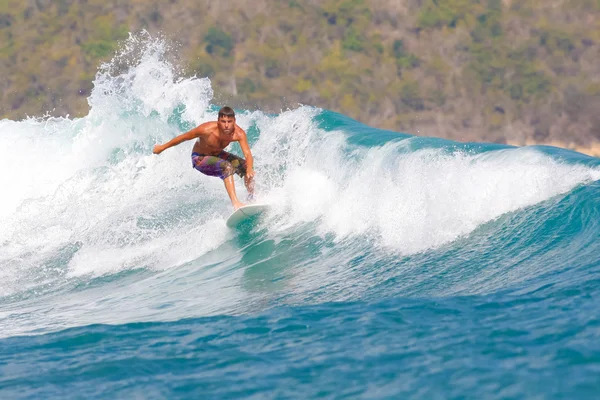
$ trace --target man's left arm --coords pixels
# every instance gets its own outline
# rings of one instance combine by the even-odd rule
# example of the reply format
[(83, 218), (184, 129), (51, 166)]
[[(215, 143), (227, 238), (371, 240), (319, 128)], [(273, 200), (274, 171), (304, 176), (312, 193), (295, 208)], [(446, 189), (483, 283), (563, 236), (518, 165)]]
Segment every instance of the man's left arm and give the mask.
[(240, 136), (239, 143), (245, 158), (246, 164), (246, 170), (247, 168), (246, 174), (249, 178), (253, 178), (255, 174), (253, 167), (253, 157), (247, 140), (247, 136), (243, 129), (239, 128), (240, 130)]

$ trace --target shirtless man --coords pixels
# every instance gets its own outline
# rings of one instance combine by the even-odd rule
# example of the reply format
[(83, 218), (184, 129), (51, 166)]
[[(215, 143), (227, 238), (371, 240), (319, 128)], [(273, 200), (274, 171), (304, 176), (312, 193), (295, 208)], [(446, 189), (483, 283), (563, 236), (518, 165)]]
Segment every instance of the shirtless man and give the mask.
[[(219, 177), (224, 181), (225, 187), (234, 208), (237, 209), (244, 205), (238, 199), (236, 195), (233, 174), (237, 174), (243, 178), (250, 198), (254, 195), (254, 181), (253, 158), (248, 143), (245, 131), (235, 123), (235, 113), (233, 109), (227, 106), (220, 109), (218, 115), (218, 120), (204, 123), (189, 131), (178, 136), (163, 145), (154, 145), (153, 154), (159, 154), (166, 149), (179, 144), (185, 141), (197, 138), (192, 151), (192, 167), (206, 175)], [(244, 155), (245, 160), (223, 150), (232, 142), (239, 142), (241, 148)]]

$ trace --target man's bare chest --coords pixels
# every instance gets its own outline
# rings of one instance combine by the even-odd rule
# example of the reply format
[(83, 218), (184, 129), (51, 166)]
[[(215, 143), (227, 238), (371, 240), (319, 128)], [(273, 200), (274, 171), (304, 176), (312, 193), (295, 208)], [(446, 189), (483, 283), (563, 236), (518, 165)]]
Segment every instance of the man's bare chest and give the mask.
[(228, 146), (233, 140), (233, 139), (219, 137), (218, 135), (211, 135), (203, 140), (205, 145), (211, 148), (217, 149), (221, 150)]

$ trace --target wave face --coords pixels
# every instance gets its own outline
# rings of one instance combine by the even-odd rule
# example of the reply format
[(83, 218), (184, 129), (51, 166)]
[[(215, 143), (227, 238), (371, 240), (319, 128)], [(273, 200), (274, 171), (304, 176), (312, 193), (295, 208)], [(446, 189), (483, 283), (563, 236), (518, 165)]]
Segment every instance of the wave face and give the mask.
[[(212, 103), (213, 90), (208, 79), (182, 76), (166, 55), (169, 47), (164, 40), (132, 35), (112, 61), (99, 69), (89, 101), (90, 113), (82, 118), (32, 118), (21, 121), (0, 120), (0, 334), (0, 394), (8, 398), (74, 397), (308, 397), (483, 398), (516, 397), (573, 398), (593, 397), (600, 388), (596, 375), (600, 362), (600, 160), (562, 149), (453, 142), (379, 130), (326, 110), (304, 106), (274, 114), (237, 109), (237, 123), (247, 131), (256, 164), (258, 200), (272, 203), (272, 211), (239, 231), (227, 230), (224, 220), (232, 210), (221, 181), (203, 176), (190, 167), (191, 143), (185, 143), (154, 156), (151, 147), (215, 116), (219, 106)], [(241, 181), (237, 181), (238, 193), (245, 194)]]

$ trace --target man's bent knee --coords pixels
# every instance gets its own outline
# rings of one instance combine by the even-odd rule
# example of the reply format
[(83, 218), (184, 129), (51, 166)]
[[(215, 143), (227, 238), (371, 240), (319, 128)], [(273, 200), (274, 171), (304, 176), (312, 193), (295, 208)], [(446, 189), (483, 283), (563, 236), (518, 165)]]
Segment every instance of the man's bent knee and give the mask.
[(234, 170), (233, 166), (228, 162), (223, 162), (221, 168), (222, 166), (222, 173), (223, 179), (233, 175), (235, 171)]

